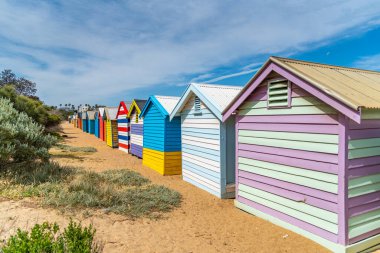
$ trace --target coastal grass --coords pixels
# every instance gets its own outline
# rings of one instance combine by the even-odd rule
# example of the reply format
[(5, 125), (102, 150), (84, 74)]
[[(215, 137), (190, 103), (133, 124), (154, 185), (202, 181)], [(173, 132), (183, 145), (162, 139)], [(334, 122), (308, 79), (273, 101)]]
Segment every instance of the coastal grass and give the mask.
[(43, 206), (53, 207), (63, 211), (69, 210), (73, 211), (86, 209), (91, 210), (102, 210), (106, 212), (111, 212), (127, 216), (132, 219), (142, 217), (157, 218), (161, 217), (164, 212), (168, 212), (180, 205), (182, 197), (179, 193), (166, 187), (154, 184), (137, 172), (125, 169), (109, 170), (98, 173), (72, 167), (68, 166), (61, 166), (57, 163), (51, 162), (49, 163), (40, 163), (11, 165), (0, 169), (0, 197), (15, 199), (21, 199), (27, 197), (35, 198)]

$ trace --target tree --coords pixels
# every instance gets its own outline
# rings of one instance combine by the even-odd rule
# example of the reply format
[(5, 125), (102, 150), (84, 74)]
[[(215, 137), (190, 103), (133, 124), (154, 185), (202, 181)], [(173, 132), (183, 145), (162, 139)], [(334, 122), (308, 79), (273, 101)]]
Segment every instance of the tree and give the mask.
[(32, 118), (28, 117), (26, 113), (20, 112), (15, 109), (12, 102), (8, 99), (4, 98), (0, 98), (0, 161), (1, 163), (16, 162), (22, 162), (33, 161), (37, 159), (40, 159), (47, 162), (50, 156), (48, 151), (56, 141), (56, 138), (50, 135), (46, 135), (44, 132), (44, 127), (38, 123), (34, 122)]
[(3, 87), (7, 85), (13, 85), (15, 89), (18, 94), (26, 96), (35, 96), (35, 95), (37, 91), (36, 87), (36, 83), (33, 82), (23, 77), (19, 78), (9, 69), (6, 69), (1, 72), (0, 77), (0, 87)]

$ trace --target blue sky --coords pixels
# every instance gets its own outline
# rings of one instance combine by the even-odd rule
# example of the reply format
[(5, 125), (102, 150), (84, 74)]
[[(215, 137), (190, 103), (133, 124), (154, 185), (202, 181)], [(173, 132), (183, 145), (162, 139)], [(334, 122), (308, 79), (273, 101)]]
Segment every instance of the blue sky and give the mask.
[(49, 104), (72, 103), (77, 104), (92, 103), (115, 105), (121, 100), (129, 100), (133, 98), (144, 98), (154, 94), (165, 95), (181, 95), (189, 82), (205, 82), (225, 84), (244, 85), (267, 58), (273, 55), (325, 63), (369, 69), (380, 70), (380, 0), (358, 1), (238, 1), (228, 0), (162, 1), (94, 0), (50, 0), (40, 1), (2, 0), (0, 4), (0, 69), (8, 68), (36, 82), (39, 96)]

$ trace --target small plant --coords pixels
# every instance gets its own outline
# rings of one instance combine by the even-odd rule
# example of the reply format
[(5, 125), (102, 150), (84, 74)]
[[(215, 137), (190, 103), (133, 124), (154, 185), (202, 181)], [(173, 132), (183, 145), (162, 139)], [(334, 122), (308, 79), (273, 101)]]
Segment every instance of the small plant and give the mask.
[(82, 227), (81, 223), (77, 223), (70, 220), (68, 227), (64, 229), (64, 233), (60, 233), (60, 227), (55, 223), (53, 224), (46, 222), (42, 224), (37, 224), (32, 228), (30, 232), (18, 229), (16, 235), (11, 236), (0, 251), (4, 253), (12, 253), (16, 252), (21, 253), (36, 253), (40, 252), (49, 253), (93, 253), (102, 252), (102, 248), (100, 244), (94, 240), (94, 238), (96, 231), (91, 225), (88, 227)]

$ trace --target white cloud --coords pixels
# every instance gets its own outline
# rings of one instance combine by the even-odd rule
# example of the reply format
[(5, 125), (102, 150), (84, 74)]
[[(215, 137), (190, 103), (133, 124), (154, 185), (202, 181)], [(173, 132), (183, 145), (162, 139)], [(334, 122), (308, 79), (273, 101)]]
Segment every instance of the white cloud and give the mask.
[(369, 56), (360, 58), (360, 59), (353, 64), (354, 67), (362, 69), (371, 70), (380, 71), (380, 54), (376, 54), (378, 55)]
[(183, 82), (185, 77), (194, 76), (192, 80), (211, 79), (215, 81), (252, 70), (257, 64), (244, 67), (237, 74), (225, 74), (217, 79), (213, 73), (215, 68), (227, 66), (243, 58), (249, 58), (254, 62), (257, 55), (295, 52), (326, 41), (348, 31), (353, 32), (377, 24), (380, 7), (380, 2), (376, 0), (364, 1), (337, 1), (333, 4), (329, 1), (221, 1), (217, 0), (203, 1), (90, 1), (63, 0), (59, 1), (9, 1), (0, 1), (0, 67), (12, 69), (27, 76), (37, 82), (40, 96), (49, 103), (103, 103), (119, 92), (122, 99), (129, 90), (165, 83), (176, 84)]

